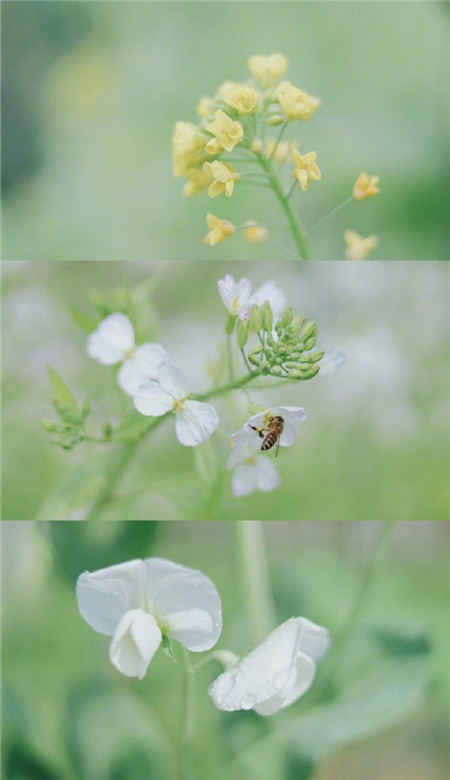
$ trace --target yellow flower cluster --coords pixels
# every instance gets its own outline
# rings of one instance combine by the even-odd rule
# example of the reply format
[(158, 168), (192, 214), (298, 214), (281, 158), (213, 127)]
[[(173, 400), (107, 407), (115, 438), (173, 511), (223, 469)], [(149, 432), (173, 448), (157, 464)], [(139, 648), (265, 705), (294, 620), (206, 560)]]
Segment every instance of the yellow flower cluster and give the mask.
[[(243, 82), (226, 81), (220, 84), (214, 95), (201, 97), (195, 109), (199, 119), (197, 124), (180, 121), (176, 123), (173, 135), (173, 160), (175, 177), (185, 177), (184, 195), (190, 197), (205, 190), (212, 199), (224, 194), (228, 199), (245, 184), (272, 189), (286, 215), (301, 258), (307, 255), (306, 242), (289, 200), (292, 191), (298, 183), (302, 191), (307, 192), (309, 183), (321, 181), (322, 175), (317, 163), (316, 151), (301, 152), (295, 140), (281, 140), (285, 130), (295, 121), (305, 122), (312, 117), (320, 105), (320, 99), (297, 87), (285, 78), (288, 62), (283, 54), (276, 53), (269, 56), (255, 55), (248, 59), (249, 78)], [(252, 223), (245, 222), (236, 228), (228, 220), (207, 214), (209, 231), (204, 242), (213, 246), (229, 237), (237, 230), (242, 229), (244, 238), (252, 243), (259, 243), (268, 237), (268, 230), (258, 222)], [(353, 187), (352, 197), (357, 201), (378, 193), (378, 177), (362, 173)], [(289, 165), (294, 181), (289, 191), (285, 191), (275, 166)], [(275, 137), (270, 136), (270, 128), (277, 128)]]

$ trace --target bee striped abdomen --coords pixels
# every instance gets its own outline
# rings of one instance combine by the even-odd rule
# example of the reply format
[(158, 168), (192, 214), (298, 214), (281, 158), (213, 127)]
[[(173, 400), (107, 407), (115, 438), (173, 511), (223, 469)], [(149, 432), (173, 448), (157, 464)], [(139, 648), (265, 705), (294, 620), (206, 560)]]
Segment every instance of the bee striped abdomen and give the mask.
[(273, 431), (269, 431), (269, 432), (264, 439), (261, 446), (261, 450), (266, 451), (271, 449), (276, 443), (279, 437), (277, 433)]

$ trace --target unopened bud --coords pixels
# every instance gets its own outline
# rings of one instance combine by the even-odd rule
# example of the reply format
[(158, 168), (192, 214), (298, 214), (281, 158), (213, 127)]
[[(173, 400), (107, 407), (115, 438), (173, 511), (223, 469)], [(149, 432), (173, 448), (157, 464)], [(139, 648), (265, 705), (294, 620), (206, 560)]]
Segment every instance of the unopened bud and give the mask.
[(257, 367), (259, 366), (261, 362), (260, 358), (255, 355), (249, 354), (247, 358), (250, 364), (251, 364)]
[(272, 127), (277, 126), (283, 123), (284, 121), (284, 117), (279, 114), (275, 114), (271, 116), (267, 119), (267, 124)]
[(270, 364), (266, 362), (265, 362), (261, 364), (260, 368), (263, 375), (266, 375), (270, 373)]
[(304, 379), (308, 379), (312, 378), (317, 375), (320, 369), (321, 368), (317, 365), (311, 365), (308, 369), (307, 371), (302, 371), (302, 378)]
[(299, 333), (305, 321), (305, 316), (303, 315), (296, 315), (292, 320), (290, 327), (291, 333), (295, 334)]
[(246, 345), (249, 333), (250, 324), (249, 321), (245, 321), (239, 318), (236, 326), (237, 344), (240, 349), (243, 349)]
[(273, 328), (273, 315), (271, 307), (269, 301), (265, 300), (262, 305), (261, 310), (262, 322), (262, 326), (265, 332), (271, 333)]
[(261, 152), (263, 148), (263, 144), (261, 140), (259, 139), (254, 139), (251, 144), (250, 147), (251, 152), (257, 154)]
[(304, 341), (304, 344), (305, 350), (309, 350), (313, 349), (316, 345), (317, 341), (317, 335), (313, 335)]
[(313, 336), (317, 337), (318, 333), (318, 327), (316, 321), (309, 321), (300, 332), (300, 338), (303, 343), (310, 337)]
[(286, 327), (291, 324), (293, 317), (293, 311), (291, 307), (287, 307), (282, 314), (281, 321), (282, 327)]
[(279, 376), (283, 375), (283, 372), (280, 366), (278, 365), (276, 365), (272, 367), (272, 369), (271, 373), (277, 376)]
[(323, 357), (325, 353), (324, 351), (317, 351), (312, 353), (311, 353), (307, 356), (302, 357), (301, 360), (308, 360), (308, 362), (312, 363), (316, 363), (320, 361)]
[(253, 331), (258, 334), (261, 330), (262, 326), (262, 320), (261, 311), (258, 305), (254, 304), (252, 307), (250, 315), (250, 319)]

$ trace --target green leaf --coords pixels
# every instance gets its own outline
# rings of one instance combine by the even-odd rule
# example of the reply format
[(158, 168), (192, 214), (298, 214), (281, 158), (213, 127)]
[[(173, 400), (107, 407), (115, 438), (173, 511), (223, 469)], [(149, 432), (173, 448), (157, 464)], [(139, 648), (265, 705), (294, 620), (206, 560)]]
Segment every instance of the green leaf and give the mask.
[(88, 315), (74, 306), (70, 306), (70, 313), (74, 322), (79, 328), (85, 332), (90, 333), (95, 330), (99, 322), (99, 318)]
[(78, 409), (75, 398), (72, 393), (60, 377), (53, 369), (49, 367), (49, 374), (51, 387), (53, 395), (54, 404), (59, 414), (63, 415), (68, 411), (73, 415), (78, 415)]

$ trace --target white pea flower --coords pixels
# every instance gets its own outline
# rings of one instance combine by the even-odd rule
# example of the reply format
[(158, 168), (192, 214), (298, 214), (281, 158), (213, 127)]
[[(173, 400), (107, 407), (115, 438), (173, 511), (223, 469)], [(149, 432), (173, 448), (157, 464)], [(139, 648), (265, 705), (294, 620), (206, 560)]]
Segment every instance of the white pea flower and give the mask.
[(327, 376), (334, 373), (343, 365), (348, 361), (348, 355), (340, 348), (333, 347), (327, 350), (326, 350), (320, 362), (320, 367), (319, 376)]
[(163, 361), (157, 368), (157, 381), (146, 382), (140, 386), (133, 399), (136, 409), (143, 415), (158, 417), (172, 411), (176, 417), (175, 424), (177, 437), (181, 444), (188, 446), (196, 446), (209, 437), (217, 427), (219, 419), (215, 408), (210, 404), (189, 399), (189, 393), (187, 387), (187, 378), (171, 361)]
[(275, 282), (269, 281), (262, 285), (252, 294), (251, 289), (251, 283), (248, 279), (244, 278), (236, 282), (232, 275), (227, 275), (218, 281), (218, 290), (224, 304), (229, 314), (239, 316), (240, 319), (247, 320), (249, 316), (252, 306), (256, 304), (261, 306), (265, 300), (268, 300), (271, 306), (275, 320), (279, 318), (283, 310), (286, 306), (286, 298)]
[(90, 334), (87, 344), (88, 354), (104, 365), (122, 364), (118, 374), (118, 384), (124, 392), (131, 396), (135, 394), (139, 386), (146, 380), (155, 378), (157, 366), (162, 362), (169, 359), (168, 353), (159, 343), (147, 342), (140, 346), (135, 346), (135, 337), (133, 327), (129, 319), (125, 314), (117, 312), (109, 315), (101, 321), (96, 330)]
[(201, 652), (209, 649), (215, 645), (221, 633), (222, 622), (220, 597), (212, 581), (201, 572), (160, 558), (150, 558), (145, 560), (134, 560), (92, 572), (85, 572), (78, 578), (76, 591), (79, 610), (85, 621), (97, 632), (112, 637), (109, 652), (110, 661), (124, 675), (142, 679), (164, 636), (177, 641), (193, 652)]
[[(243, 447), (252, 443), (256, 449), (260, 448), (264, 445), (265, 438), (271, 429), (271, 418), (277, 417), (281, 419), (278, 425), (278, 431), (281, 426), (281, 435), (276, 439), (276, 443), (282, 446), (287, 447), (292, 445), (297, 435), (300, 424), (306, 419), (307, 415), (305, 410), (299, 407), (290, 407), (280, 406), (269, 409), (254, 415), (249, 418), (238, 432), (232, 434), (232, 439), (237, 447)], [(256, 448), (255, 439), (259, 443), (259, 447)]]
[(277, 488), (281, 481), (272, 459), (258, 454), (261, 446), (260, 439), (256, 438), (247, 444), (234, 446), (227, 462), (227, 469), (233, 469), (231, 480), (233, 495), (237, 497), (248, 495), (256, 491), (269, 492)]
[(308, 690), (314, 679), (316, 666), (315, 662), (326, 652), (329, 644), (328, 630), (302, 617), (293, 617), (278, 627), (256, 648), (242, 658), (235, 668), (221, 674), (210, 686), (209, 693), (218, 709), (229, 711), (254, 709), (260, 715), (271, 715), (294, 702)]

